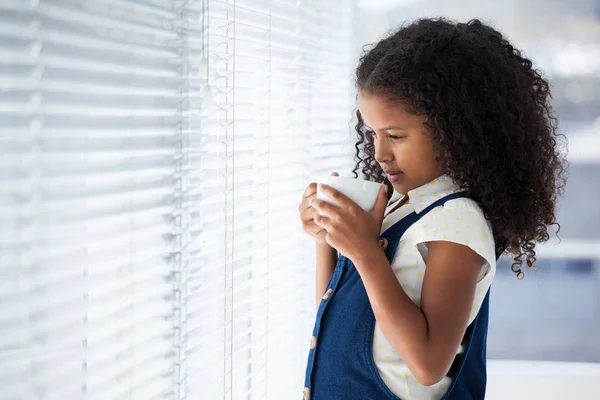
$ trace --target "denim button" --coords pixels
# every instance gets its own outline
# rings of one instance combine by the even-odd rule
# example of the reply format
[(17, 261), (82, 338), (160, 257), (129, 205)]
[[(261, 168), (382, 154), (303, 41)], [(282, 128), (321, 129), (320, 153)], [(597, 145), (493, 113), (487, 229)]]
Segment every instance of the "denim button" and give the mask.
[(388, 244), (388, 240), (386, 238), (382, 238), (380, 239), (379, 240), (379, 244), (382, 248), (385, 251), (387, 248)]
[(323, 296), (322, 298), (323, 300), (327, 300), (331, 295), (333, 291), (332, 287), (331, 289), (330, 287)]
[(310, 344), (310, 348), (311, 350), (315, 348), (316, 346), (317, 340), (316, 336), (312, 336), (311, 339)]

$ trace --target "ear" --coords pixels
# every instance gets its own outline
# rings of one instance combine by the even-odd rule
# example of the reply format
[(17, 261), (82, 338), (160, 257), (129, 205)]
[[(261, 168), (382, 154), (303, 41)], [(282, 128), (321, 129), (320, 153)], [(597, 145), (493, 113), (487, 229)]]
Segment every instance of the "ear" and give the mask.
[(383, 220), (384, 215), (386, 207), (388, 202), (387, 193), (387, 189), (388, 189), (386, 185), (382, 185), (379, 192), (374, 209), (370, 212), (379, 220)]

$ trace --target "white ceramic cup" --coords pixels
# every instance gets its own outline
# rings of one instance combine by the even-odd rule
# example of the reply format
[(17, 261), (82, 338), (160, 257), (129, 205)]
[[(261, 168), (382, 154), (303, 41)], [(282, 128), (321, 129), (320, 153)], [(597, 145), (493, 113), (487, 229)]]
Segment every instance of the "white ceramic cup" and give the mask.
[[(377, 197), (382, 185), (381, 183), (346, 177), (330, 176), (322, 177), (317, 180), (318, 183), (322, 183), (333, 188), (351, 199), (365, 211), (372, 211), (376, 203)], [(323, 200), (331, 204), (338, 206), (338, 204), (319, 190), (317, 188), (317, 199)]]

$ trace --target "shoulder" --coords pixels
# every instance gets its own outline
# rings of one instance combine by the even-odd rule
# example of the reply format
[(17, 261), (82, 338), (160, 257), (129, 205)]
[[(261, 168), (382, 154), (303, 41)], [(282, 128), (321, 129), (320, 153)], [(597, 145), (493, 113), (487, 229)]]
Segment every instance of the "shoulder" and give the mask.
[(492, 231), (490, 222), (485, 217), (483, 211), (474, 200), (466, 198), (458, 198), (447, 202), (442, 206), (436, 207), (421, 217), (422, 218), (414, 225), (424, 231), (439, 231), (451, 236), (463, 236), (467, 234), (472, 235), (476, 233), (482, 234), (485, 237), (491, 235)]
[(413, 242), (417, 245), (435, 241), (444, 241), (457, 243), (468, 247), (481, 256), (487, 263), (491, 269), (495, 269), (495, 246), (491, 224), (485, 217), (483, 211), (474, 200), (466, 198), (458, 198), (447, 202), (442, 206), (437, 207), (431, 210), (412, 226), (410, 234)]

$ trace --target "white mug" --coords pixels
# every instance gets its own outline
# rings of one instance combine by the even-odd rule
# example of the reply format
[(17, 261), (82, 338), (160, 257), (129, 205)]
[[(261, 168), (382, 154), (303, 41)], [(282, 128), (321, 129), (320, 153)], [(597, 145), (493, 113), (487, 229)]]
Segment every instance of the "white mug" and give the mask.
[[(318, 183), (322, 183), (333, 188), (348, 197), (364, 210), (370, 212), (374, 207), (376, 203), (377, 197), (382, 185), (381, 183), (345, 177), (333, 176), (318, 178)], [(333, 200), (317, 189), (317, 198), (331, 204), (338, 206), (338, 204)]]

